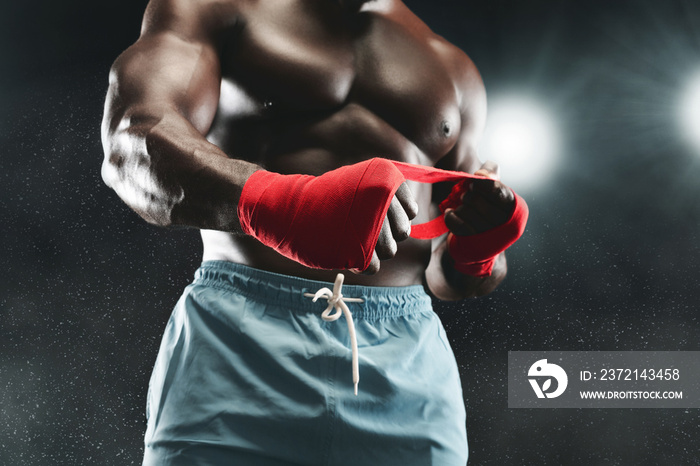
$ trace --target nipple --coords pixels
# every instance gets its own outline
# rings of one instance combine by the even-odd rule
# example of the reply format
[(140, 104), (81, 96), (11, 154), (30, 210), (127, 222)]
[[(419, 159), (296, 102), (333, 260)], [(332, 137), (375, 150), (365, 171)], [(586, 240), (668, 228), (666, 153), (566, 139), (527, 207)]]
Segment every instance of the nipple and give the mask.
[(450, 125), (449, 121), (445, 120), (443, 120), (441, 124), (441, 130), (444, 136), (447, 137), (451, 135), (452, 129), (451, 125)]

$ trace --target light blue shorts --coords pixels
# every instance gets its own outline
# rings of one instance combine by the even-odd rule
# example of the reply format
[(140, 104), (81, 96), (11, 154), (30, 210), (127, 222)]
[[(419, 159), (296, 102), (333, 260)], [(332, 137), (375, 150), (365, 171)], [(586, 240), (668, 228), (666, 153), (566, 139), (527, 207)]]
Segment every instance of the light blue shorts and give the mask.
[(149, 386), (144, 465), (193, 466), (287, 466), (296, 465), (365, 466), (465, 466), (467, 459), (465, 412), (457, 366), (443, 328), (421, 286), (381, 288), (344, 285), (343, 296), (363, 298), (363, 303), (347, 303), (355, 322), (359, 355), (359, 395), (353, 393), (351, 343), (344, 318), (330, 323), (320, 318), (327, 305), (326, 299), (315, 302), (303, 295), (333, 284), (270, 273), (227, 262), (204, 262), (178, 302), (167, 325)]

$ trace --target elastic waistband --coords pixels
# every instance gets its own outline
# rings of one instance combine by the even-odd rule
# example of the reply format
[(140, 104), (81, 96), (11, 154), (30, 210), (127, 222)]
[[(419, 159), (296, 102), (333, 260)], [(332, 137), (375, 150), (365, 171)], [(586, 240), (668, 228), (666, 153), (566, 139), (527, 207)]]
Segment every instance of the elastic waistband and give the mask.
[[(226, 261), (205, 261), (195, 273), (194, 285), (201, 285), (230, 291), (244, 296), (250, 300), (276, 306), (280, 306), (301, 312), (312, 312), (317, 313), (328, 305), (325, 300), (315, 303), (303, 293), (315, 293), (323, 287), (333, 290), (333, 283), (306, 279), (269, 272)], [(351, 285), (343, 285), (342, 292), (346, 298), (361, 298), (365, 301), (361, 303), (348, 303), (355, 318), (369, 320), (432, 312), (431, 300), (422, 287), (418, 285), (403, 287), (378, 287)]]

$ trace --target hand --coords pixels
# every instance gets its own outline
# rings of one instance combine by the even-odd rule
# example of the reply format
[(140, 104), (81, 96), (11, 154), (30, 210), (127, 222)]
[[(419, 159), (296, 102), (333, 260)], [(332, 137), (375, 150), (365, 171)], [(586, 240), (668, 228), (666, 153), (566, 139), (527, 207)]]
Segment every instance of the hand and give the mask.
[(445, 223), (450, 231), (455, 235), (462, 236), (474, 235), (486, 231), (504, 223), (509, 220), (515, 207), (515, 198), (512, 190), (500, 182), (499, 167), (495, 162), (486, 161), (474, 174), (491, 178), (489, 179), (477, 179), (472, 181), (469, 190), (462, 195), (462, 205), (454, 209), (446, 209), (445, 214)]
[(418, 214), (418, 206), (406, 182), (403, 182), (397, 190), (392, 200), (383, 223), (372, 257), (370, 264), (366, 270), (362, 271), (354, 269), (350, 271), (355, 273), (370, 274), (374, 274), (378, 272), (380, 268), (380, 261), (390, 259), (394, 257), (398, 248), (398, 243), (407, 239), (410, 234), (410, 222)]

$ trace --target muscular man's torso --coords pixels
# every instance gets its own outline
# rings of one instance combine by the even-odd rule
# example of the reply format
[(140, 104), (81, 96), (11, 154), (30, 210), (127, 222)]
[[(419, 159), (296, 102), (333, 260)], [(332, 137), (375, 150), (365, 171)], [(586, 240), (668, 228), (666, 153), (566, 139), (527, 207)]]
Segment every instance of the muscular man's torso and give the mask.
[[(477, 70), (464, 54), (432, 32), (400, 2), (392, 0), (377, 0), (366, 4), (361, 12), (350, 13), (333, 0), (244, 1), (239, 21), (224, 30), (219, 38), (222, 79), (219, 108), (207, 138), (232, 157), (250, 161), (274, 172), (316, 174), (377, 156), (417, 164), (474, 170), (477, 157), (458, 160), (457, 145), (470, 144), (484, 123), (484, 92)], [(332, 281), (336, 272), (309, 269), (283, 257), (249, 237), (203, 229), (204, 260), (227, 260), (283, 274)], [(396, 257), (382, 262), (380, 272), (372, 276), (345, 274), (348, 283), (388, 286), (420, 285), (431, 254), (431, 242), (409, 239), (400, 243)], [(413, 224), (425, 222), (431, 215), (431, 186), (411, 183), (420, 211)]]

